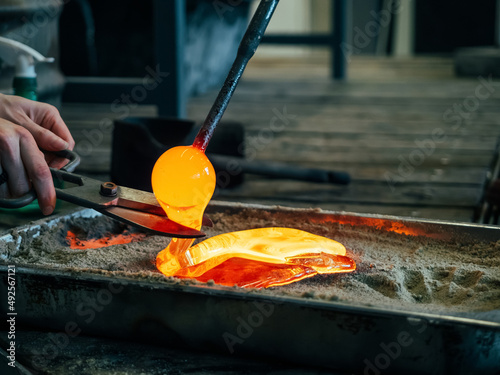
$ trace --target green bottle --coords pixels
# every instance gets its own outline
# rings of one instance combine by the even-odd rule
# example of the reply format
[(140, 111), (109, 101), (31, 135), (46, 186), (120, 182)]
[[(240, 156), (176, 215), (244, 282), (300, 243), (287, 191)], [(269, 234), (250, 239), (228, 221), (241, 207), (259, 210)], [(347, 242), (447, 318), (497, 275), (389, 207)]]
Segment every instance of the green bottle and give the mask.
[(13, 82), (13, 91), (14, 95), (20, 96), (28, 99), (36, 101), (38, 99), (37, 94), (37, 81), (36, 77), (19, 77), (15, 76)]

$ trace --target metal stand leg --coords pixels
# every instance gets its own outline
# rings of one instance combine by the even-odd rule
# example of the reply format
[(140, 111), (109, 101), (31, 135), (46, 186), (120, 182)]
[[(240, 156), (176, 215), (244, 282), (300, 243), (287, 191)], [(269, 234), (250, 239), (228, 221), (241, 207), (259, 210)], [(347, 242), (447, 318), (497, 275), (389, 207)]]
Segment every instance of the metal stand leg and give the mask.
[(159, 66), (160, 71), (169, 73), (169, 75), (153, 92), (160, 116), (180, 118), (186, 118), (186, 104), (187, 100), (183, 84), (184, 80), (184, 51), (185, 35), (186, 13), (186, 5), (185, 0), (154, 0), (154, 22), (155, 48), (156, 62)]
[(332, 51), (332, 70), (331, 68), (332, 78), (342, 80), (346, 78), (346, 68), (347, 62), (342, 50), (342, 44), (346, 42), (347, 38), (348, 7), (347, 0), (334, 0), (334, 3), (332, 7), (333, 12), (332, 16), (333, 24), (333, 36), (332, 41), (333, 43), (331, 47)]

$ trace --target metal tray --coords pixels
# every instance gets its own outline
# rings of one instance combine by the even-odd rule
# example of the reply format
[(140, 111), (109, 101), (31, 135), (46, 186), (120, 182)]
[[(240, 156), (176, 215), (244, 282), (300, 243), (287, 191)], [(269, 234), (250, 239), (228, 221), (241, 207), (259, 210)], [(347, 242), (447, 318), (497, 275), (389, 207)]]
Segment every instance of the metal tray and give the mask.
[[(405, 311), (395, 311), (372, 307), (361, 307), (339, 302), (290, 297), (277, 297), (220, 286), (204, 284), (197, 285), (163, 284), (124, 277), (109, 277), (101, 275), (16, 267), (16, 305), (18, 323), (60, 331), (69, 336), (75, 333), (145, 341), (177, 347), (185, 347), (226, 353), (285, 360), (300, 364), (325, 367), (351, 373), (378, 374), (469, 374), (473, 373), (498, 374), (500, 370), (500, 323), (469, 318)], [(500, 229), (492, 226), (417, 220), (397, 217), (331, 212), (306, 212), (311, 219), (334, 221), (352, 225), (375, 225), (381, 230), (392, 228), (410, 228), (434, 237), (458, 241), (487, 242), (500, 240)], [(225, 203), (218, 202), (210, 205), (208, 212), (236, 212), (249, 207), (282, 215), (294, 215), (305, 210)], [(18, 230), (31, 230), (38, 225), (52, 225), (66, 216), (36, 223)], [(6, 293), (7, 283), (6, 266), (0, 266), (2, 294)], [(11, 235), (0, 236), (0, 249), (13, 240)], [(6, 296), (2, 295), (2, 314), (6, 313)], [(84, 210), (71, 215), (93, 215), (92, 211)]]

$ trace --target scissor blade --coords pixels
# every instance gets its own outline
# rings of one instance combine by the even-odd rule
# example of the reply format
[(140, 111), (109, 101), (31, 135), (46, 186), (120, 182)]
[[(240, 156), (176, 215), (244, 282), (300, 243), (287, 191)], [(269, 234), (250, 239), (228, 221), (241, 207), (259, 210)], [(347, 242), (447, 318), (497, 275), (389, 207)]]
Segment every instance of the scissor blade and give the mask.
[[(162, 216), (166, 215), (163, 209), (157, 200), (154, 194), (152, 193), (122, 186), (119, 185), (117, 206), (129, 208), (135, 210)], [(203, 226), (213, 227), (213, 223), (208, 216), (204, 215), (202, 221)]]
[[(206, 236), (203, 232), (181, 225), (169, 219), (153, 194), (149, 192), (118, 186), (116, 195), (110, 196), (99, 194), (104, 182), (63, 170), (58, 170), (50, 168), (54, 179), (69, 182), (76, 185), (65, 189), (56, 188), (57, 198), (85, 207), (91, 208), (113, 218), (150, 231), (160, 235), (183, 238), (193, 238)], [(71, 171), (79, 162), (79, 156), (73, 152), (65, 150), (70, 154), (59, 155), (71, 160), (66, 167), (72, 166)], [(212, 221), (204, 216), (203, 225), (213, 226)]]
[(156, 234), (170, 237), (185, 238), (197, 238), (205, 236), (205, 233), (179, 224), (169, 219), (165, 216), (161, 216), (148, 213), (115, 206), (112, 206), (99, 210), (100, 212), (106, 215), (139, 228), (148, 230)]
[(154, 194), (150, 192), (130, 188), (123, 186), (119, 186), (118, 191), (118, 205), (136, 210), (141, 211), (152, 213), (158, 215), (165, 215), (163, 209), (158, 202)]

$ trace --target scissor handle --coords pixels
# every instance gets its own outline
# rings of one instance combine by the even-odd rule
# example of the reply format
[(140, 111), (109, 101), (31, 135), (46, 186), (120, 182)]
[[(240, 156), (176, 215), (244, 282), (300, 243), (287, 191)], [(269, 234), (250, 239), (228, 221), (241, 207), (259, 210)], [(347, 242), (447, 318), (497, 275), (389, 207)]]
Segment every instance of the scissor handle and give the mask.
[(65, 150), (58, 151), (52, 152), (55, 156), (61, 157), (69, 160), (67, 164), (63, 166), (60, 170), (68, 172), (73, 172), (75, 169), (80, 163), (81, 159), (79, 155), (75, 152), (72, 150), (65, 149)]
[[(36, 198), (36, 193), (33, 188), (30, 191), (21, 197), (9, 199), (10, 198), (0, 198), (0, 207), (3, 208), (14, 209), (23, 207), (33, 202)], [(79, 155), (75, 152), (67, 149), (65, 150), (50, 152), (55, 155), (70, 160), (67, 164), (60, 169), (68, 172), (73, 172), (75, 168), (79, 165), (81, 160)], [(53, 168), (50, 169), (53, 171)]]

